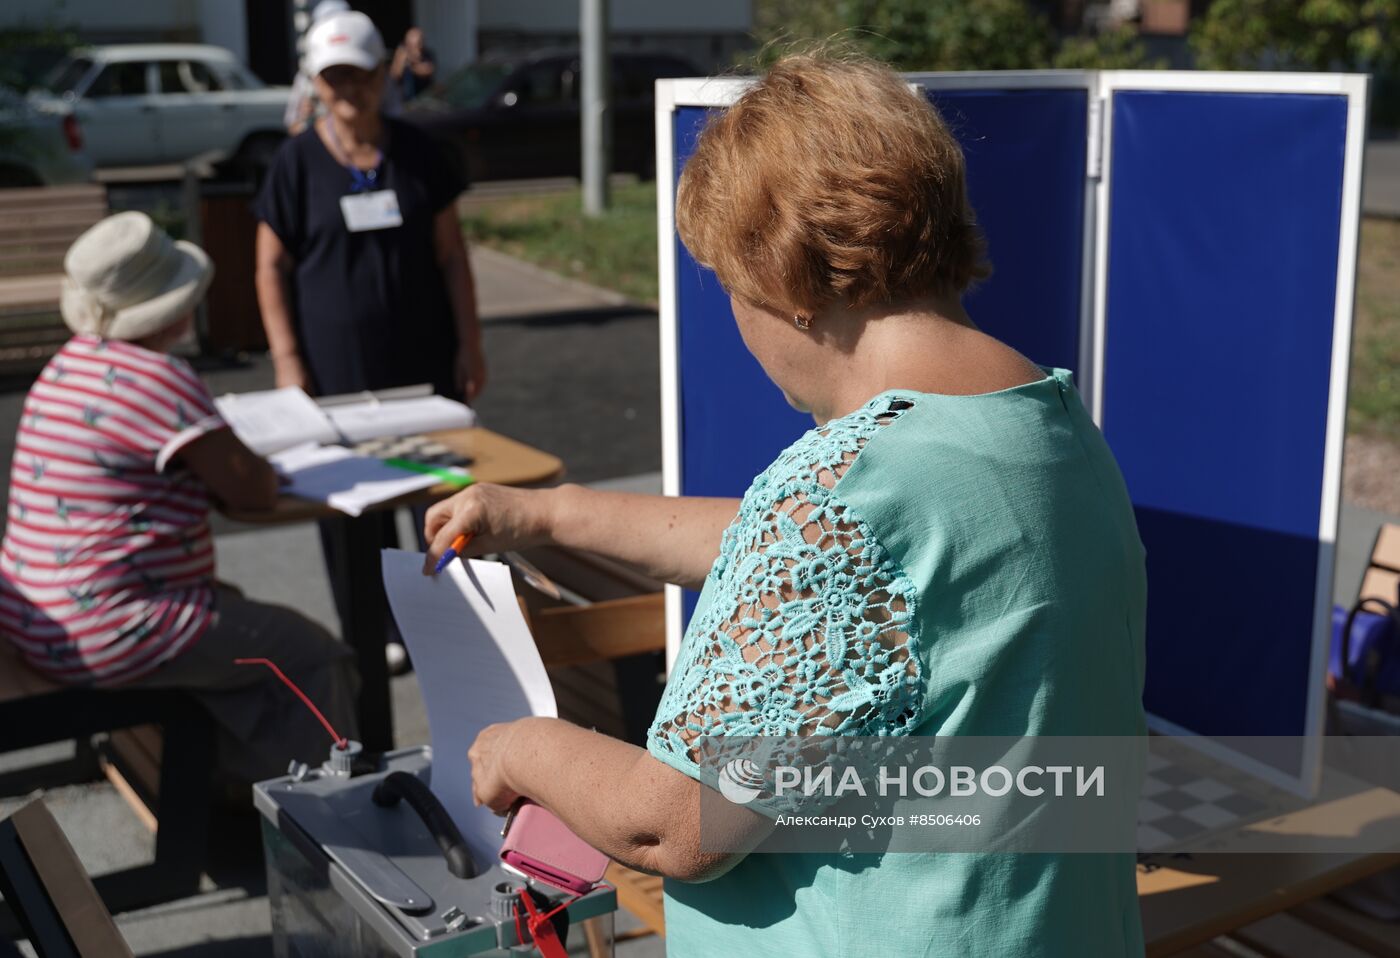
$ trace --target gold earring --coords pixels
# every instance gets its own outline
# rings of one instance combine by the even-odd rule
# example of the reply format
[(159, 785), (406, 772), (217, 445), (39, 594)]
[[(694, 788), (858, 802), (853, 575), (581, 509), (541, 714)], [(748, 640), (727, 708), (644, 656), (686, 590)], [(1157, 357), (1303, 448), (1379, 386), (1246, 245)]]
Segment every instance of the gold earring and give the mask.
[(801, 331), (808, 331), (811, 327), (811, 318), (800, 314), (794, 314), (792, 320), (795, 327)]

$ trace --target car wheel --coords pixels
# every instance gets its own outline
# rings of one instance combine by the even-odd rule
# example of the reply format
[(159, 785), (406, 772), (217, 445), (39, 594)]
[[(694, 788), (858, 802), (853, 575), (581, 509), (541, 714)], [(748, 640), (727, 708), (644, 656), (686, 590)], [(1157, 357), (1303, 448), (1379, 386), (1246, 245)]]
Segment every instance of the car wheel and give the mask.
[(43, 185), (43, 181), (33, 170), (23, 167), (3, 164), (0, 168), (0, 189), (38, 187)]

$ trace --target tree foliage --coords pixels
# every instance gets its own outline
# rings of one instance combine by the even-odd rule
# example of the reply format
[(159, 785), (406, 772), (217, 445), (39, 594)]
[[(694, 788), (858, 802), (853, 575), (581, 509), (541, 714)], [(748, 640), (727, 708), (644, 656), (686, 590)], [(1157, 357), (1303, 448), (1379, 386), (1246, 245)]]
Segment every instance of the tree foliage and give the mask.
[(827, 3), (792, 0), (770, 0), (756, 9), (755, 26), (760, 39), (780, 47), (786, 42), (834, 39), (908, 71), (1022, 69), (1042, 68), (1050, 65), (1055, 37), (1048, 21), (1023, 0), (882, 0), (835, 0)]
[(1064, 41), (1054, 57), (1054, 67), (1064, 69), (1160, 69), (1166, 66), (1165, 61), (1150, 58), (1139, 33), (1133, 26), (1125, 24), (1092, 36), (1071, 36)]
[(1193, 30), (1191, 40), (1199, 66), (1205, 69), (1291, 69), (1325, 71), (1351, 70), (1393, 74), (1400, 66), (1400, 0), (1216, 0)]
[(42, 74), (78, 42), (77, 33), (73, 28), (64, 26), (45, 26), (37, 28), (17, 28), (0, 30), (0, 84), (22, 91), (37, 81)]
[(755, 34), (767, 45), (759, 57), (760, 64), (769, 62), (792, 42), (832, 41), (886, 61), (904, 71), (938, 71), (1061, 68), (1128, 68), (1156, 66), (1133, 30), (1126, 27), (1094, 37), (1070, 37), (1062, 45), (1047, 18), (1025, 0), (761, 0), (755, 4)]

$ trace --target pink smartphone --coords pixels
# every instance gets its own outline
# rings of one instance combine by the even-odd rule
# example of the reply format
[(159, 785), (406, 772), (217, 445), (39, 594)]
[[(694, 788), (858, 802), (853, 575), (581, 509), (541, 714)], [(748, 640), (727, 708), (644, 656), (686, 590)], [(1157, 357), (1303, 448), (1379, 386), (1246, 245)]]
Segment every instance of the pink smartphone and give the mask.
[(503, 863), (532, 878), (577, 894), (585, 894), (602, 881), (609, 859), (579, 838), (553, 814), (533, 802), (525, 801), (511, 814), (500, 851), (500, 858)]

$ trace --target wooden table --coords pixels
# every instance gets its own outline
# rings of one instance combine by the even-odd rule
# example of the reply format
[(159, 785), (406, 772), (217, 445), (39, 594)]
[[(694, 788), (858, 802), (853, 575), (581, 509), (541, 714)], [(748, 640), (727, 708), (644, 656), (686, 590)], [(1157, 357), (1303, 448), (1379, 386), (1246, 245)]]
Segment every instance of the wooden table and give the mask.
[[(1214, 838), (1180, 856), (1152, 856), (1139, 866), (1138, 885), (1148, 957), (1173, 955), (1211, 939), (1299, 905), (1385, 869), (1400, 866), (1400, 794), (1383, 787), (1371, 785), (1329, 768), (1324, 770), (1322, 790), (1312, 804)], [(1248, 851), (1260, 832), (1292, 836), (1303, 849), (1312, 841), (1318, 850), (1281, 853)], [(1345, 847), (1346, 838), (1365, 838), (1352, 844), (1353, 851), (1328, 851)]]
[[(331, 520), (328, 530), (332, 555), (331, 575), (337, 580), (337, 609), (344, 639), (356, 652), (361, 683), (358, 705), (359, 734), (366, 751), (383, 751), (394, 747), (390, 688), (384, 649), (389, 612), (383, 586), (376, 521), (365, 519), (374, 513), (433, 502), (457, 492), (457, 487), (444, 483), (376, 506), (361, 517), (351, 518), (324, 505), (290, 496), (281, 496), (272, 509), (264, 512), (226, 511), (225, 516), (238, 522), (269, 525), (316, 520)], [(428, 433), (430, 437), (470, 460), (467, 468), (478, 481), (525, 487), (550, 482), (563, 475), (563, 463), (559, 458), (480, 427)]]

